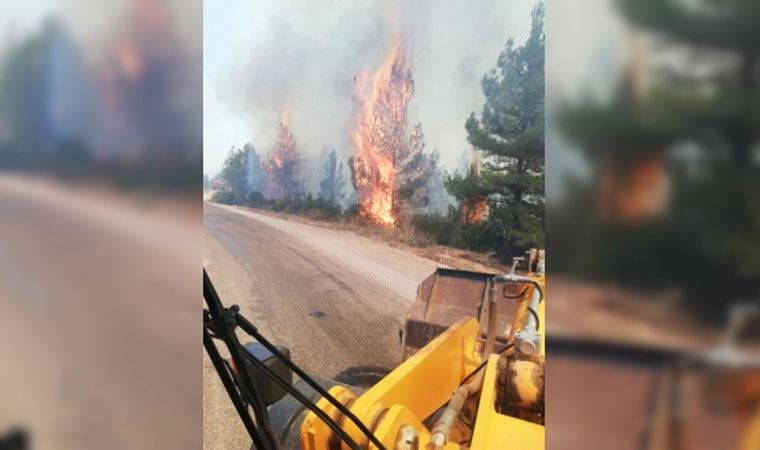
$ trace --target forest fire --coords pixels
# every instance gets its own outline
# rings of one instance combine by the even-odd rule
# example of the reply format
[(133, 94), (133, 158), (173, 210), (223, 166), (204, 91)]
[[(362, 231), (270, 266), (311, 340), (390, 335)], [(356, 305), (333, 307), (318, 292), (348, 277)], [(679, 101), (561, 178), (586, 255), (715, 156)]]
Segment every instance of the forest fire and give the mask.
[(193, 146), (189, 144), (203, 139), (200, 132), (192, 135), (188, 130), (195, 129), (187, 123), (195, 113), (188, 107), (179, 106), (175, 89), (184, 90), (176, 84), (188, 70), (189, 61), (182, 55), (181, 46), (168, 4), (159, 0), (128, 0), (124, 17), (113, 30), (101, 55), (95, 60), (95, 84), (97, 90), (94, 94), (98, 128), (92, 132), (95, 151), (107, 157), (115, 157), (126, 160), (138, 160), (149, 154), (170, 161), (173, 153), (180, 153)]
[(407, 108), (414, 89), (414, 85), (409, 64), (401, 38), (395, 36), (391, 42), (391, 47), (382, 64), (372, 76), (365, 71), (359, 74), (355, 81), (355, 97), (358, 107), (355, 127), (352, 132), (354, 156), (352, 163), (353, 180), (358, 198), (359, 211), (362, 216), (381, 225), (394, 226), (398, 218), (397, 179), (397, 168), (399, 152), (408, 145), (406, 133), (407, 127)]
[(466, 224), (479, 224), (485, 221), (488, 217), (489, 209), (487, 199), (486, 197), (475, 197), (473, 198), (467, 199), (462, 202), (462, 221)]
[(294, 150), (295, 144), (293, 136), (288, 127), (288, 109), (286, 105), (282, 110), (281, 114), (277, 139), (271, 153), (271, 166), (268, 172), (271, 178), (274, 176), (275, 169), (282, 169), (287, 154), (292, 152)]
[[(664, 160), (664, 155), (658, 151), (651, 154), (642, 155), (623, 169), (621, 162), (612, 157), (605, 158), (601, 166), (601, 171), (598, 182), (598, 212), (601, 218), (609, 221), (630, 224), (643, 224), (663, 214), (667, 207), (669, 195), (669, 182)], [(625, 176), (620, 175), (625, 169)]]
[(288, 107), (284, 106), (281, 114), (278, 133), (275, 144), (269, 153), (267, 160), (264, 165), (269, 183), (268, 192), (275, 197), (293, 197), (297, 192), (300, 187), (300, 182), (297, 177), (300, 164), (300, 159), (296, 151), (296, 143), (293, 134), (288, 127)]

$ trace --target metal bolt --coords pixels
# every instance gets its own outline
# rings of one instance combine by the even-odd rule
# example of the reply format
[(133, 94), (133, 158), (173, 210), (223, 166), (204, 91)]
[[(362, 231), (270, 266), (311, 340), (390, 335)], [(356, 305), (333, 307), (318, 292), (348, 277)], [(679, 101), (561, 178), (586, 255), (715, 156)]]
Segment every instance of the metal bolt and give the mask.
[(409, 425), (405, 425), (400, 428), (399, 432), (399, 436), (396, 444), (393, 450), (419, 450), (419, 436), (417, 430), (413, 426)]

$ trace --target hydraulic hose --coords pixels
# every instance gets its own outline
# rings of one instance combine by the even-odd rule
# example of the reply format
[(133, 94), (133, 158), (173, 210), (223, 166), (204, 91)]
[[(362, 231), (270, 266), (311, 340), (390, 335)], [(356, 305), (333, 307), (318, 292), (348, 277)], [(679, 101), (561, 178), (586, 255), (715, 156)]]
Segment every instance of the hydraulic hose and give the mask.
[(497, 307), (495, 299), (495, 280), (491, 279), (489, 283), (488, 303), (487, 334), (486, 343), (483, 350), (482, 357), (483, 360), (487, 359), (492, 352), (495, 344), (495, 340), (497, 321)]
[[(463, 407), (465, 402), (470, 395), (480, 390), (484, 375), (484, 371), (477, 371), (469, 382), (460, 386), (454, 393), (446, 408), (433, 429), (431, 439), (428, 445), (428, 449), (442, 449), (446, 444), (452, 428)], [(495, 340), (497, 320), (497, 309), (495, 297), (495, 282), (498, 277), (494, 277), (489, 281), (488, 300), (487, 337), (482, 354), (482, 358), (485, 362), (493, 350), (495, 344)]]
[(479, 370), (469, 382), (461, 386), (456, 390), (439, 420), (432, 431), (431, 439), (428, 445), (428, 450), (438, 450), (443, 449), (447, 442), (452, 428), (466, 400), (473, 394), (480, 390), (483, 380), (485, 371)]
[[(481, 389), (485, 371), (477, 370), (470, 381), (460, 386), (454, 393), (446, 408), (432, 431), (431, 439), (428, 445), (428, 450), (438, 450), (443, 449), (447, 442), (452, 428), (466, 400)], [(485, 363), (494, 349), (497, 320), (497, 311), (495, 291), (496, 281), (523, 282), (532, 284), (534, 289), (530, 306), (534, 311), (543, 297), (543, 292), (539, 283), (529, 277), (512, 274), (494, 276), (490, 281), (488, 297), (489, 307), (487, 320), (488, 324), (486, 342), (482, 354), (482, 358)], [(530, 314), (524, 329), (535, 328), (539, 325)], [(521, 345), (527, 346), (527, 344), (521, 342)]]
[(528, 355), (533, 355), (538, 351), (540, 340), (538, 314), (537, 315), (538, 307), (544, 296), (540, 283), (530, 277), (513, 274), (501, 275), (494, 278), (495, 281), (503, 281), (525, 283), (531, 283), (534, 287), (530, 303), (527, 308), (528, 314), (527, 318), (521, 330), (515, 335), (516, 343), (516, 349), (522, 353)]

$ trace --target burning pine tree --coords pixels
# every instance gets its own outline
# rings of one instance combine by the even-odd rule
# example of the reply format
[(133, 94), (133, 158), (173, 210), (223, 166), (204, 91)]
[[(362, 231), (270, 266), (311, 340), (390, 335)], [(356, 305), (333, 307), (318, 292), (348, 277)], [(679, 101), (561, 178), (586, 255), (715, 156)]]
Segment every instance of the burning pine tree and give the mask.
[(386, 226), (394, 226), (404, 212), (427, 203), (425, 188), (426, 182), (436, 167), (437, 161), (424, 153), (424, 138), (420, 125), (416, 125), (410, 136), (407, 132), (408, 121), (407, 109), (414, 90), (414, 84), (409, 63), (401, 39), (394, 38), (389, 52), (380, 68), (371, 77), (364, 71), (356, 77), (355, 97), (358, 107), (356, 124), (352, 134), (354, 156), (348, 161), (351, 168), (352, 182), (357, 193), (359, 213), (365, 218)]
[[(489, 211), (488, 202), (488, 196), (484, 195), (480, 192), (470, 193), (464, 192), (460, 192), (461, 202), (461, 219), (464, 224), (472, 225), (481, 224), (487, 220)], [(476, 152), (470, 152), (470, 164), (468, 170), (469, 178), (477, 181), (480, 177), (481, 167), (480, 158)]]
[(296, 149), (296, 142), (287, 125), (287, 112), (285, 108), (281, 117), (277, 139), (272, 149), (269, 153), (264, 166), (269, 183), (269, 193), (271, 197), (289, 199), (293, 202), (296, 197), (302, 193), (301, 171), (302, 167), (302, 159)]

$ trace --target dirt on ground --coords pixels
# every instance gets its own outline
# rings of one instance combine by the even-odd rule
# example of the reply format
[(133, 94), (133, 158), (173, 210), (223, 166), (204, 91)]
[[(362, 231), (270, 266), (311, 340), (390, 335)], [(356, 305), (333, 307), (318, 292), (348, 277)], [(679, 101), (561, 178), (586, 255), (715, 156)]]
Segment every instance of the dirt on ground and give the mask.
[(252, 211), (258, 214), (285, 219), (289, 221), (311, 225), (322, 228), (352, 232), (364, 236), (383, 242), (391, 246), (440, 263), (448, 267), (464, 270), (504, 273), (511, 269), (492, 255), (488, 255), (469, 250), (436, 244), (428, 238), (410, 228), (390, 229), (369, 225), (359, 220), (333, 221), (316, 220), (300, 215), (275, 212), (263, 209), (235, 206), (235, 208)]

